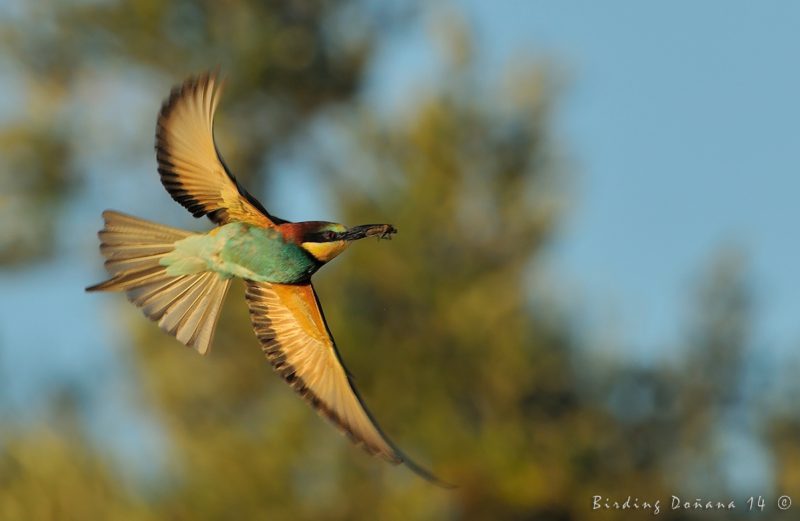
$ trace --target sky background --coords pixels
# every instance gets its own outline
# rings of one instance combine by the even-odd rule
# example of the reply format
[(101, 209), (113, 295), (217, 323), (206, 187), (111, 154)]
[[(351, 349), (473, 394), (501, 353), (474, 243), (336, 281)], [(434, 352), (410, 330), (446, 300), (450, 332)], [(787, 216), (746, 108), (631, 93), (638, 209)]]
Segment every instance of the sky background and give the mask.
[[(608, 337), (640, 361), (663, 358), (682, 337), (691, 309), (689, 292), (719, 249), (733, 246), (744, 251), (757, 297), (757, 344), (780, 355), (797, 345), (800, 331), (797, 321), (800, 254), (796, 230), (800, 184), (800, 104), (800, 67), (796, 64), (800, 4), (789, 2), (673, 2), (661, 4), (634, 2), (481, 2), (476, 0), (442, 8), (439, 17), (462, 11), (475, 32), (477, 52), (489, 78), (520, 57), (549, 62), (565, 81), (553, 123), (558, 141), (572, 168), (567, 185), (570, 206), (548, 263), (568, 307), (574, 305), (593, 331)], [(97, 417), (107, 430), (149, 429), (145, 424), (130, 425), (117, 411), (126, 394), (126, 379), (121, 377), (126, 345), (114, 333), (119, 327), (116, 311), (125, 301), (98, 295), (75, 299), (74, 294), (103, 276), (94, 233), (100, 226), (100, 212), (108, 206), (181, 227), (192, 221), (162, 190), (155, 171), (151, 135), (138, 132), (153, 125), (119, 119), (120, 102), (150, 120), (167, 92), (159, 82), (121, 70), (119, 80), (92, 85), (86, 96), (97, 96), (97, 114), (85, 114), (89, 139), (92, 129), (117, 125), (119, 133), (109, 139), (140, 144), (141, 158), (120, 158), (101, 154), (86, 166), (92, 177), (61, 223), (63, 256), (30, 269), (0, 272), (0, 341), (11, 348), (2, 350), (0, 374), (11, 388), (3, 400), (29, 411), (40, 391), (59, 378), (99, 382), (107, 389)], [(442, 74), (432, 53), (430, 18), (389, 40), (377, 58), (367, 97), (379, 110), (398, 111)], [(290, 177), (290, 168), (268, 200), (280, 200), (294, 211), (274, 213), (298, 219), (323, 217), (314, 210), (325, 203), (311, 195), (289, 198), (295, 188), (310, 184), (302, 175)], [(29, 344), (53, 346), (47, 359), (21, 348)], [(112, 182), (102, 178), (104, 167), (126, 171)]]
[(568, 79), (555, 120), (558, 137), (577, 170), (571, 188), (573, 203), (552, 260), (553, 266), (584, 300), (588, 298), (592, 327), (617, 322), (622, 342), (643, 358), (658, 356), (680, 338), (691, 310), (687, 295), (716, 251), (732, 247), (744, 251), (756, 296), (757, 341), (772, 350), (796, 347), (800, 334), (796, 313), (800, 306), (800, 247), (797, 236), (800, 159), (800, 68), (796, 64), (800, 4), (784, 1), (757, 3), (736, 1), (647, 3), (635, 2), (470, 2), (468, 11), (480, 34), (480, 54), (488, 67), (500, 67), (514, 56), (529, 55), (557, 63)]

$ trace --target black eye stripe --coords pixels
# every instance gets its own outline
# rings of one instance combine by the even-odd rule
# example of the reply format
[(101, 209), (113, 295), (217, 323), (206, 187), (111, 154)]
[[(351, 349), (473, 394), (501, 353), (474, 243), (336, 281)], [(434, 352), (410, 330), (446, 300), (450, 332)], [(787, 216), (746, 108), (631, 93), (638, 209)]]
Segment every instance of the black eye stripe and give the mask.
[(307, 233), (304, 238), (304, 242), (329, 242), (333, 241), (338, 240), (338, 233), (333, 231), (327, 231)]

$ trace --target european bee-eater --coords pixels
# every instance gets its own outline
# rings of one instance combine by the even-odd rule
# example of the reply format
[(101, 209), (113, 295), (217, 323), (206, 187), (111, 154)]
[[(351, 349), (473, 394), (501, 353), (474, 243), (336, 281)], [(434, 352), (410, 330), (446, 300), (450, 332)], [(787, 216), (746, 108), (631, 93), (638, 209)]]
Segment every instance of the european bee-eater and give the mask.
[(216, 148), (212, 124), (222, 88), (217, 74), (205, 74), (175, 87), (162, 106), (157, 120), (155, 149), (161, 181), (173, 199), (188, 209), (196, 217), (206, 216), (218, 226), (206, 233), (187, 232), (113, 211), (103, 212), (105, 227), (99, 232), (100, 246), (111, 279), (90, 287), (86, 291), (125, 291), (129, 299), (163, 330), (202, 354), (208, 353), (224, 297), (233, 278), (243, 278), (253, 327), (268, 360), (285, 381), (319, 412), (365, 450), (395, 464), (403, 462), (426, 479), (442, 483), (429, 473), (411, 461), (385, 436), (365, 406), (341, 360), (310, 279), (319, 268), (345, 250), (354, 241), (367, 237), (389, 238), (397, 230), (390, 224), (370, 224), (349, 228), (341, 224), (321, 221), (290, 222), (271, 215), (233, 176)]

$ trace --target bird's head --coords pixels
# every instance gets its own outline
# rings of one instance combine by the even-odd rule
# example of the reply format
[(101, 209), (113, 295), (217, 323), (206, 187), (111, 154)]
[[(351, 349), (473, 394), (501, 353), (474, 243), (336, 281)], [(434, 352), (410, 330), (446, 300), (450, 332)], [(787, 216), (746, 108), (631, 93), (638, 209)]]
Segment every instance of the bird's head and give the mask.
[(341, 224), (321, 221), (313, 221), (302, 223), (297, 223), (302, 225), (299, 243), (305, 250), (321, 263), (327, 263), (346, 249), (348, 245), (354, 241), (367, 237), (375, 236), (381, 239), (388, 239), (398, 231), (390, 224), (370, 224), (356, 226), (349, 228)]

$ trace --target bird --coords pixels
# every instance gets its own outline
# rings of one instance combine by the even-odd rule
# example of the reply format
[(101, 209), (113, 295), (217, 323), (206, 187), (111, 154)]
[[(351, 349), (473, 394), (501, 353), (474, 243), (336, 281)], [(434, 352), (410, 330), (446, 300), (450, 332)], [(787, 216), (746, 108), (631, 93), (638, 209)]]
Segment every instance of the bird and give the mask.
[(368, 224), (351, 227), (328, 221), (293, 222), (274, 216), (236, 180), (218, 150), (214, 137), (214, 118), (224, 85), (219, 70), (192, 76), (174, 88), (163, 103), (157, 118), (155, 148), (160, 180), (171, 197), (197, 218), (207, 216), (216, 226), (206, 233), (185, 231), (112, 210), (103, 211), (104, 227), (98, 232), (100, 247), (110, 279), (86, 288), (86, 292), (120, 291), (162, 330), (203, 355), (209, 354), (221, 307), (233, 279), (243, 279), (252, 326), (263, 351), (273, 368), (307, 403), (365, 451), (396, 465), (402, 463), (415, 473), (436, 485), (451, 486), (406, 456), (383, 432), (363, 401), (343, 363), (310, 277), (354, 242), (367, 237), (391, 238), (398, 230), (391, 224)]

